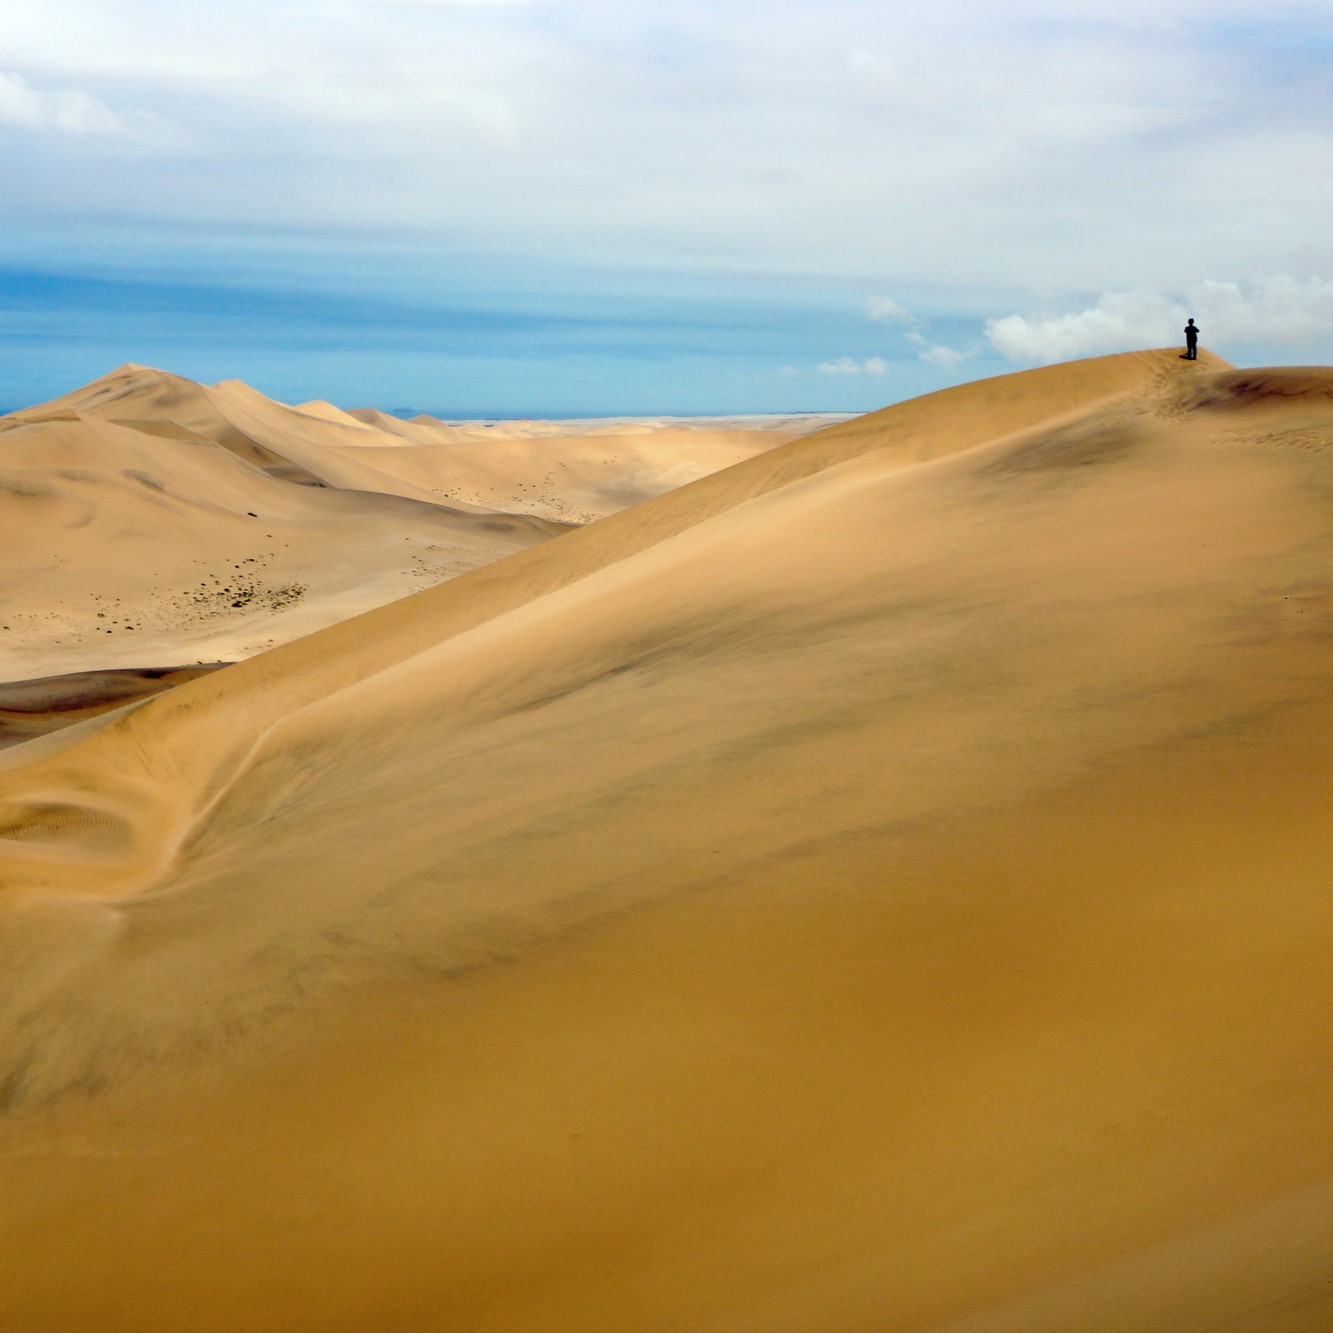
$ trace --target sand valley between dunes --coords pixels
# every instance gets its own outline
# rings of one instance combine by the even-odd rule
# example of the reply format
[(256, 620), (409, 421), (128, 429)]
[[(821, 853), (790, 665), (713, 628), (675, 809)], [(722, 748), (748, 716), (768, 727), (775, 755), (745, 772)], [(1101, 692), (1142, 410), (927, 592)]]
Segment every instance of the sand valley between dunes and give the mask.
[[(129, 703), (0, 752), (0, 1327), (31, 1333), (361, 1333), (1319, 1333), (1333, 1326), (1333, 820), (1333, 369), (1243, 370), (1162, 351), (1087, 360), (969, 384), (781, 441), (710, 438), (692, 456), (671, 425), (617, 438), (637, 461), (543, 427), (494, 451), (419, 425), (126, 370), (60, 402), (0, 421), (6, 528), (10, 646), (8, 717), (54, 707), (39, 678), (119, 669)], [(256, 594), (210, 628), (153, 600), (223, 574)], [(105, 653), (89, 653), (90, 629), (119, 597)], [(457, 456), (457, 492), (440, 493), (438, 453)], [(440, 560), (411, 596), (414, 560)], [(582, 481), (546, 477), (557, 454)], [(153, 668), (199, 672), (152, 684)]]

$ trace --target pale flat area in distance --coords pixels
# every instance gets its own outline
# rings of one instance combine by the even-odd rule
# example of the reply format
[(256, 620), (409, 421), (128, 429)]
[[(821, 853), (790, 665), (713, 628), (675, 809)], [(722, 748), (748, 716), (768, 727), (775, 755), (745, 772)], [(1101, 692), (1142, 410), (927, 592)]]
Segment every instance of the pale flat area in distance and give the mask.
[[(1319, 1333), (1333, 1326), (1333, 912), (1333, 369), (1241, 370), (1171, 350), (1082, 361), (969, 384), (836, 425), (560, 534), (375, 610), (0, 755), (0, 1326), (28, 1333), (330, 1333), (1217, 1333)], [(292, 526), (325, 521), (289, 498)], [(373, 464), (340, 452), (345, 479)]]

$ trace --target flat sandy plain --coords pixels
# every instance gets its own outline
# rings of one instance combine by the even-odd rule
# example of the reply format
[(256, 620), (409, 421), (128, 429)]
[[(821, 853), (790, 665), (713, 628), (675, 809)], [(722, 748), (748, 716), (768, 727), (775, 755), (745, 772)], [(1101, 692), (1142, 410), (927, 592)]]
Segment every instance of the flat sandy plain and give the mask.
[(3, 1119), (0, 1130), (0, 1326), (14, 1330), (558, 1333), (1315, 1333), (1333, 1327), (1333, 913), (1333, 369), (1238, 370), (1171, 350), (1084, 361), (955, 388), (818, 432), (349, 620), (0, 755)]

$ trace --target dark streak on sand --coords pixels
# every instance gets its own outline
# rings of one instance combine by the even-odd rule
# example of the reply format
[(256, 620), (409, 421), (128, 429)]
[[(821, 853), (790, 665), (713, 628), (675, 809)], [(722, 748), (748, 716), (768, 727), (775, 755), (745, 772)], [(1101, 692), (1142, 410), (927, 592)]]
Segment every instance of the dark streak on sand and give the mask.
[(229, 665), (223, 661), (184, 667), (159, 667), (94, 670), (0, 684), (0, 748), (9, 747), (154, 695)]

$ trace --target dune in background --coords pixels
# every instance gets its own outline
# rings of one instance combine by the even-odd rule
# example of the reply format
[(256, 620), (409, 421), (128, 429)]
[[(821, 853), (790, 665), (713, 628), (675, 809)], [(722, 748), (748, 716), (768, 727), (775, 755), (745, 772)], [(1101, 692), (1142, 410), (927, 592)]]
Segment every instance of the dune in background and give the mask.
[(1329, 1009), (1333, 636), (1333, 369), (1239, 371), (1169, 351), (1096, 359), (966, 385), (832, 427), (343, 623), (0, 755), (0, 1087), (0, 1324), (25, 1330), (457, 1330), (469, 1333), (927, 1333), (1314, 1333), (1333, 1323), (1333, 1152)]
[(359, 419), (324, 402), (289, 408), (234, 380), (208, 387), (147, 367), (127, 366), (63, 398), (0, 418), (0, 681), (92, 671), (176, 667), (245, 658), (531, 546), (587, 521), (815, 429), (824, 420), (782, 418), (755, 422), (582, 424), (587, 436), (545, 422), (449, 427), (426, 418), (410, 424), (370, 411)]
[[(448, 476), (449, 497), (488, 508), (509, 506), (556, 521), (588, 523), (845, 419), (838, 414), (697, 418), (655, 418), (447, 423), (426, 415), (404, 421), (369, 409), (344, 414), (382, 431), (389, 441), (339, 444), (339, 455), (384, 472), (387, 486), (439, 487), (441, 476)], [(328, 404), (310, 403), (300, 409), (330, 415)]]

